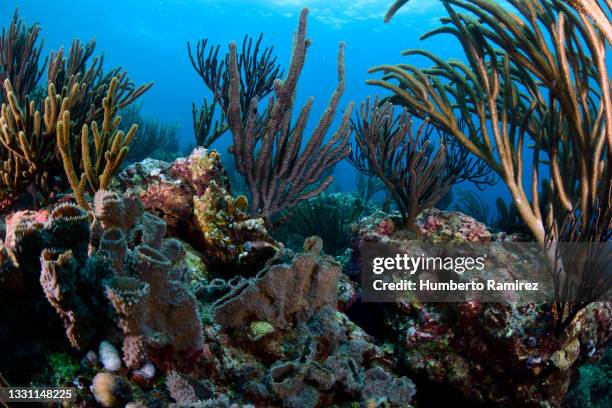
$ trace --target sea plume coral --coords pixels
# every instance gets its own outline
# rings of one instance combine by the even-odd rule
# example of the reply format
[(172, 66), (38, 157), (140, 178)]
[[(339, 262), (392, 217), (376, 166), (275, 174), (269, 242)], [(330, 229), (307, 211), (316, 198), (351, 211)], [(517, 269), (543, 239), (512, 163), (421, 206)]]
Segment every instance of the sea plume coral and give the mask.
[[(8, 30), (3, 27), (0, 39), (0, 84), (8, 80), (13, 84), (15, 97), (20, 102), (25, 101), (27, 95), (32, 93), (43, 74), (48, 60), (44, 60), (42, 66), (39, 65), (43, 43), (38, 41), (41, 28), (37, 23), (27, 27), (19, 15), (16, 9)], [(3, 88), (0, 101), (5, 102), (9, 100), (8, 91)]]
[(394, 118), (392, 105), (389, 101), (379, 106), (377, 98), (371, 108), (369, 98), (362, 105), (356, 128), (355, 137), (357, 144), (357, 153), (351, 157), (351, 161), (357, 167), (376, 176), (383, 182), (395, 201), (408, 228), (413, 229), (417, 215), (426, 209), (434, 206), (451, 188), (456, 175), (447, 173), (447, 147), (442, 140), (438, 148), (434, 147), (431, 137), (432, 130), (425, 119), (416, 132), (412, 131), (413, 122), (406, 109), (399, 117)]
[[(187, 43), (189, 57), (192, 65), (206, 86), (214, 94), (213, 102), (209, 103), (205, 97), (202, 106), (198, 109), (195, 103), (192, 104), (192, 111), (194, 132), (197, 145), (207, 148), (229, 129), (226, 121), (225, 112), (229, 106), (230, 66), (228, 53), (223, 59), (219, 57), (219, 45), (213, 46), (206, 52), (208, 40), (202, 39), (196, 43), (195, 55), (192, 51), (191, 44)], [(266, 47), (260, 52), (263, 37), (263, 33), (255, 40), (247, 35), (243, 40), (241, 52), (238, 56), (238, 70), (240, 74), (242, 111), (246, 118), (251, 100), (255, 97), (259, 100), (268, 96), (273, 90), (274, 81), (281, 77), (283, 73), (273, 53), (274, 47)], [(220, 104), (222, 112), (218, 120), (214, 120), (218, 103)]]

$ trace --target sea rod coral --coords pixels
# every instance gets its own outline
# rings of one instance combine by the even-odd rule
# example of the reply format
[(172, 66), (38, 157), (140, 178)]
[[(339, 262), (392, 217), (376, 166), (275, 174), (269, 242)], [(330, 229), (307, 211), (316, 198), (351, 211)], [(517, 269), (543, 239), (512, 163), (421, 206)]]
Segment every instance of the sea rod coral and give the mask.
[[(191, 44), (187, 43), (189, 57), (193, 67), (200, 77), (205, 85), (213, 94), (213, 102), (209, 103), (205, 97), (202, 106), (198, 109), (195, 103), (192, 104), (192, 112), (194, 132), (197, 145), (207, 148), (227, 131), (228, 127), (224, 113), (229, 105), (230, 66), (228, 53), (223, 58), (219, 57), (219, 45), (213, 46), (206, 52), (208, 40), (203, 38), (196, 45), (195, 56), (192, 51)], [(253, 98), (262, 99), (268, 96), (273, 90), (274, 82), (284, 74), (277, 62), (277, 57), (273, 55), (274, 47), (266, 47), (259, 53), (263, 37), (263, 32), (254, 43), (254, 38), (247, 35), (243, 38), (241, 53), (237, 56), (241, 82), (241, 104), (244, 117), (248, 114), (248, 108)], [(214, 120), (218, 102), (223, 110), (218, 120)]]
[[(610, 158), (612, 151), (612, 103), (606, 58), (606, 40), (590, 20), (560, 1), (510, 0), (510, 8), (485, 0), (443, 0), (448, 17), (443, 19), (444, 26), (425, 34), (423, 38), (441, 34), (452, 34), (461, 42), (468, 62), (446, 61), (426, 50), (407, 50), (403, 54), (409, 56), (423, 56), (435, 64), (426, 70), (410, 64), (376, 66), (369, 72), (384, 72), (383, 79), (368, 80), (369, 84), (380, 86), (393, 92), (392, 100), (407, 107), (410, 112), (421, 118), (427, 117), (433, 125), (448, 133), (495, 170), (507, 186), (519, 214), (537, 241), (544, 245), (546, 222), (560, 223), (568, 212), (578, 209), (583, 225), (596, 213), (601, 211), (599, 231), (609, 228), (611, 213), (610, 192), (612, 188)], [(537, 190), (545, 172), (550, 173), (548, 201), (545, 205), (546, 213), (541, 212)], [(532, 161), (528, 159), (523, 150), (530, 141), (533, 147)], [(458, 120), (465, 120), (468, 126), (462, 131)]]
[[(39, 41), (40, 26), (36, 25), (26, 27), (16, 12), (9, 28), (0, 36), (0, 75), (2, 79), (2, 110), (0, 120), (0, 196), (2, 208), (8, 208), (19, 202), (35, 206), (48, 203), (55, 194), (66, 189), (67, 176), (64, 172), (62, 155), (57, 154), (58, 140), (65, 140), (67, 124), (57, 126), (59, 122), (65, 122), (68, 114), (71, 126), (81, 131), (82, 127), (91, 123), (104, 121), (107, 111), (104, 101), (112, 90), (113, 96), (111, 110), (127, 106), (149, 89), (152, 83), (136, 87), (121, 68), (115, 68), (102, 75), (102, 56), (92, 57), (95, 49), (95, 41), (91, 41), (84, 46), (79, 40), (74, 40), (66, 59), (63, 48), (51, 53), (39, 67), (42, 45)], [(81, 161), (81, 143), (72, 143), (73, 135), (69, 135), (71, 143), (62, 149), (72, 157), (77, 168)], [(37, 85), (48, 61), (47, 82), (42, 88)], [(109, 117), (114, 117), (113, 111)]]
[[(41, 27), (37, 24), (30, 26), (26, 26), (16, 10), (8, 30), (3, 29), (0, 38), (0, 83), (4, 83), (8, 79), (13, 84), (14, 92), (17, 101), (23, 102), (27, 96), (33, 91), (43, 74), (47, 63), (47, 59), (44, 60), (42, 65), (39, 65), (43, 44), (38, 42), (38, 37), (40, 33)], [(7, 102), (9, 97), (7, 89), (2, 89), (0, 102)]]
[[(225, 112), (228, 124), (233, 136), (232, 152), (236, 160), (236, 168), (245, 178), (251, 193), (251, 214), (268, 219), (277, 212), (317, 195), (328, 187), (333, 182), (333, 176), (329, 175), (316, 186), (324, 172), (335, 165), (349, 154), (348, 142), (351, 132), (349, 121), (353, 105), (349, 104), (334, 135), (325, 143), (324, 138), (330, 127), (345, 87), (344, 62), (344, 43), (340, 44), (338, 56), (338, 84), (323, 115), (302, 150), (302, 141), (313, 101), (311, 97), (299, 114), (295, 123), (291, 124), (297, 83), (303, 67), (310, 42), (306, 37), (306, 27), (308, 10), (304, 9), (300, 15), (298, 29), (294, 39), (292, 57), (285, 80), (274, 80), (274, 97), (270, 99), (266, 111), (260, 116), (257, 109), (258, 99), (254, 97), (250, 102), (246, 116), (241, 101), (241, 80), (235, 43), (230, 43), (229, 64), (230, 73), (229, 92), (229, 103)], [(217, 94), (216, 98), (220, 99), (221, 95)]]
[[(57, 125), (57, 145), (61, 155), (66, 176), (73, 190), (78, 204), (83, 207), (89, 207), (85, 195), (88, 186), (90, 191), (94, 192), (107, 189), (111, 180), (118, 171), (120, 166), (126, 157), (135, 134), (139, 126), (133, 123), (126, 133), (117, 129), (117, 124), (121, 121), (121, 117), (116, 116), (119, 106), (116, 100), (119, 81), (115, 76), (110, 83), (107, 95), (102, 101), (104, 108), (104, 118), (100, 129), (95, 121), (90, 124), (93, 143), (90, 139), (90, 127), (82, 125), (80, 141), (80, 155), (78, 148), (75, 153), (71, 145), (72, 134), (71, 129), (70, 111), (66, 110), (60, 114), (61, 118)], [(84, 170), (79, 177), (76, 171), (75, 161), (82, 164)], [(91, 154), (90, 143), (94, 148), (94, 155)]]

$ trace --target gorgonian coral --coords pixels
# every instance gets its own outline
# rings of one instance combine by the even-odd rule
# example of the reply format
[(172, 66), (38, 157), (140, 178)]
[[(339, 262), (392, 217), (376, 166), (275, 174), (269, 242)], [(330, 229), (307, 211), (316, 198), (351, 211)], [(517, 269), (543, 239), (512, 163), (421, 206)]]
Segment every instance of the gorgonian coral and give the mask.
[(287, 75), (284, 80), (274, 80), (274, 97), (270, 99), (267, 109), (261, 116), (257, 111), (258, 97), (251, 98), (246, 112), (242, 102), (243, 88), (235, 43), (230, 43), (229, 64), (229, 103), (225, 112), (233, 138), (232, 152), (236, 159), (236, 168), (245, 178), (251, 193), (251, 214), (268, 219), (277, 212), (317, 195), (328, 187), (333, 182), (333, 176), (329, 175), (320, 183), (322, 175), (349, 154), (348, 140), (351, 134), (349, 122), (352, 109), (352, 102), (345, 111), (338, 129), (328, 141), (324, 140), (338, 108), (339, 101), (344, 91), (344, 43), (340, 44), (338, 56), (338, 84), (323, 115), (303, 150), (302, 145), (306, 126), (313, 102), (312, 97), (300, 112), (296, 121), (292, 124), (292, 115), (297, 84), (303, 67), (310, 42), (306, 37), (307, 8), (300, 15), (298, 30), (295, 36), (292, 56)]
[[(67, 180), (72, 187), (77, 187), (80, 180), (75, 180), (65, 157), (70, 157), (74, 166), (78, 168), (85, 155), (82, 148), (94, 147), (99, 154), (94, 160), (94, 169), (100, 172), (95, 177), (102, 177), (107, 151), (116, 165), (125, 143), (107, 144), (108, 139), (104, 134), (109, 129), (117, 109), (127, 106), (149, 89), (152, 84), (136, 87), (124, 71), (119, 68), (112, 69), (107, 75), (102, 75), (102, 57), (92, 57), (96, 41), (91, 41), (84, 47), (79, 40), (74, 40), (67, 59), (62, 48), (56, 53), (52, 52), (42, 65), (38, 66), (42, 44), (38, 44), (39, 26), (25, 27), (16, 13), (8, 30), (0, 38), (0, 63), (3, 80), (2, 87), (2, 106), (0, 118), (0, 197), (3, 207), (8, 207), (20, 198), (30, 196), (30, 203), (37, 205), (49, 198), (53, 193), (65, 189)], [(68, 131), (71, 127), (81, 132), (84, 125), (95, 127), (95, 123), (104, 123), (102, 131), (90, 140), (88, 135), (76, 136)], [(38, 89), (38, 82), (48, 60), (47, 85)], [(81, 191), (75, 188), (80, 203), (84, 206)], [(77, 143), (82, 139), (87, 139), (88, 143)], [(61, 150), (64, 155), (56, 154), (56, 150)]]
[[(407, 107), (412, 114), (422, 118), (427, 117), (434, 126), (446, 132), (494, 169), (508, 187), (519, 214), (538, 242), (544, 244), (546, 219), (559, 223), (567, 213), (577, 209), (583, 226), (600, 208), (603, 212), (599, 229), (606, 228), (610, 219), (611, 168), (609, 164), (612, 147), (612, 103), (606, 59), (606, 40), (594, 22), (561, 1), (511, 0), (509, 8), (484, 0), (443, 0), (448, 17), (443, 19), (444, 26), (425, 34), (423, 38), (447, 33), (458, 38), (467, 58), (467, 64), (454, 60), (446, 61), (426, 50), (407, 50), (403, 54), (407, 56), (422, 56), (432, 61), (434, 66), (424, 69), (411, 64), (383, 65), (372, 68), (370, 72), (384, 72), (383, 78), (367, 82), (393, 91), (392, 100)], [(543, 214), (537, 192), (543, 173), (550, 173), (550, 194)], [(531, 160), (525, 154), (524, 149), (530, 141), (533, 147)], [(464, 130), (459, 124), (460, 119), (467, 121)]]

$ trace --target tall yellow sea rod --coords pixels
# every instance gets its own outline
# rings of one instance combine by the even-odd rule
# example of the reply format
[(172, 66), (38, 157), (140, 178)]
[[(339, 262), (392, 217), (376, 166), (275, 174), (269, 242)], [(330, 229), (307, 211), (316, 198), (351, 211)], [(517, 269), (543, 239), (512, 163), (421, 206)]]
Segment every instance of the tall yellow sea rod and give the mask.
[[(118, 84), (118, 78), (112, 78), (107, 94), (103, 101), (104, 112), (101, 130), (94, 120), (91, 124), (91, 132), (93, 136), (94, 151), (92, 156), (89, 128), (86, 124), (82, 126), (80, 141), (77, 137), (73, 140), (71, 132), (70, 111), (63, 112), (62, 119), (57, 126), (57, 144), (62, 157), (67, 178), (75, 194), (76, 199), (79, 205), (85, 208), (90, 208), (84, 195), (88, 185), (91, 192), (107, 189), (110, 181), (116, 173), (127, 154), (131, 143), (138, 128), (134, 123), (126, 134), (117, 128), (122, 118), (117, 115), (116, 93)], [(77, 155), (76, 166), (71, 145), (74, 142), (80, 142), (80, 161), (84, 171), (78, 176), (77, 171), (79, 160)]]

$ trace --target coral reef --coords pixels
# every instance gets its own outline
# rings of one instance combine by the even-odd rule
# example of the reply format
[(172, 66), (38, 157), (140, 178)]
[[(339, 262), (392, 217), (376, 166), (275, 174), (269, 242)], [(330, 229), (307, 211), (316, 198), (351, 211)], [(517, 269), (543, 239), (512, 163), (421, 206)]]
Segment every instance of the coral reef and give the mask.
[(76, 87), (79, 96), (71, 101), (71, 118), (76, 129), (81, 129), (83, 125), (93, 122), (101, 123), (104, 119), (104, 99), (107, 95), (113, 78), (117, 78), (117, 82), (115, 94), (116, 104), (118, 109), (126, 108), (139, 98), (153, 86), (153, 82), (137, 86), (133, 82), (121, 67), (115, 67), (103, 74), (103, 55), (94, 56), (96, 44), (95, 38), (84, 45), (79, 39), (74, 39), (65, 58), (63, 46), (56, 52), (51, 52), (49, 58), (49, 66), (47, 72), (47, 84), (52, 82), (63, 100)]
[(124, 378), (105, 372), (100, 372), (93, 378), (91, 388), (95, 399), (102, 407), (119, 407), (126, 403), (131, 398), (129, 386)]
[(248, 201), (245, 196), (238, 196), (234, 198), (222, 187), (218, 186), (213, 179), (202, 196), (194, 196), (194, 213), (206, 245), (206, 253), (215, 253), (214, 258), (225, 264), (240, 262), (244, 257), (253, 259), (256, 255), (264, 261), (273, 256), (277, 248), (276, 244), (270, 240), (262, 218), (251, 218), (248, 212)]
[(495, 222), (490, 213), (488, 205), (482, 196), (472, 191), (464, 190), (459, 191), (457, 199), (452, 207), (453, 211), (461, 212), (491, 227)]
[[(252, 339), (247, 342), (234, 340), (221, 336), (223, 356), (244, 397), (257, 406), (309, 407), (338, 405), (342, 406), (369, 401), (372, 406), (400, 407), (408, 405), (416, 392), (413, 383), (405, 377), (400, 377), (393, 372), (394, 366), (386, 356), (384, 351), (370, 342), (370, 338), (346, 317), (329, 306), (325, 306), (309, 318), (299, 322), (289, 331), (276, 332), (262, 339)], [(262, 365), (262, 355), (268, 356)]]
[(171, 163), (150, 159), (128, 166), (117, 177), (116, 189), (125, 190), (129, 189), (139, 196), (147, 210), (156, 214), (166, 221), (169, 232), (173, 235), (178, 236), (197, 247), (201, 247), (202, 237), (194, 212), (193, 197), (202, 195), (211, 181), (215, 180), (218, 186), (227, 186), (223, 169), (217, 153), (201, 148), (197, 148), (187, 157), (178, 159)]
[(229, 74), (229, 100), (225, 113), (233, 139), (232, 152), (236, 159), (236, 168), (245, 178), (251, 193), (251, 214), (267, 219), (276, 213), (314, 196), (325, 190), (333, 182), (333, 176), (328, 176), (316, 186), (325, 170), (329, 169), (349, 154), (348, 140), (351, 134), (349, 123), (352, 107), (352, 102), (345, 111), (339, 127), (333, 136), (325, 143), (324, 139), (337, 110), (339, 101), (344, 91), (344, 43), (340, 44), (338, 59), (338, 85), (322, 117), (304, 149), (301, 148), (304, 133), (313, 100), (309, 100), (301, 111), (295, 124), (291, 126), (292, 114), (297, 83), (303, 67), (310, 40), (306, 38), (307, 8), (300, 15), (299, 25), (294, 41), (291, 61), (286, 78), (274, 80), (275, 97), (271, 99), (265, 112), (260, 116), (257, 110), (258, 97), (250, 100), (247, 108), (240, 103), (243, 93), (235, 43), (231, 43), (228, 62)]
[(221, 113), (219, 118), (215, 119), (217, 105), (216, 99), (210, 104), (205, 97), (203, 100), (202, 106), (198, 109), (195, 103), (192, 103), (192, 119), (196, 145), (208, 148), (228, 130), (227, 124), (225, 122), (225, 117), (223, 113)]
[[(38, 194), (47, 195), (51, 189), (50, 183), (56, 173), (53, 151), (55, 145), (53, 135), (57, 120), (56, 112), (57, 106), (57, 99), (54, 86), (50, 84), (44, 113), (37, 110), (34, 101), (29, 101), (27, 97), (25, 102), (22, 106), (15, 95), (11, 81), (7, 78), (3, 84), (3, 90), (6, 95), (6, 102), (2, 103), (0, 114), (1, 137), (0, 154), (2, 165), (0, 172), (0, 198), (5, 201), (1, 207), (8, 207), (15, 201), (28, 189), (32, 190), (33, 199), (34, 203), (39, 199)], [(61, 105), (66, 106), (71, 99), (65, 99)], [(74, 97), (74, 93), (69, 96)]]
[(389, 22), (402, 6), (403, 6), (410, 1), (408, 0), (396, 0), (388, 10), (385, 15), (384, 18), (384, 22), (387, 23)]
[[(226, 55), (205, 39), (188, 48), (190, 62), (214, 98), (192, 109), (196, 149), (176, 160), (178, 129), (142, 116), (132, 103), (152, 86), (136, 86), (120, 67), (106, 71), (93, 39), (44, 56), (39, 25), (26, 26), (17, 12), (0, 36), (0, 232), (0, 385), (74, 387), (75, 400), (64, 405), (84, 408), (205, 407), (304, 407), (517, 406), (608, 406), (612, 305), (604, 296), (612, 284), (611, 134), (612, 108), (607, 56), (610, 1), (509, 0), (504, 6), (488, 0), (440, 0), (448, 15), (426, 37), (447, 33), (460, 40), (466, 59), (445, 61), (428, 51), (409, 50), (404, 53), (434, 62), (430, 69), (404, 64), (373, 67), (383, 78), (367, 81), (392, 92), (381, 100), (368, 98), (351, 122), (353, 103), (337, 116), (345, 89), (344, 43), (338, 49), (338, 83), (317, 124), (308, 126), (314, 98), (295, 110), (297, 87), (311, 42), (306, 36), (308, 9), (300, 13), (288, 70), (283, 72), (271, 47), (264, 47), (263, 37), (245, 37), (241, 49), (232, 42)], [(416, 277), (460, 283), (518, 282), (523, 273), (547, 272), (551, 280), (528, 300), (521, 291), (501, 290), (499, 294), (469, 292), (470, 302), (454, 291), (409, 291), (371, 303), (366, 262), (373, 253), (387, 266), (388, 250), (422, 260), (456, 255), (460, 250), (461, 264), (419, 271)], [(479, 193), (459, 192), (451, 212), (452, 186), (465, 183), (480, 190), (496, 183), (496, 175), (508, 186), (512, 202), (497, 201), (497, 219)], [(325, 193), (335, 179), (336, 164), (346, 158), (359, 171), (356, 193)], [(231, 160), (221, 160), (221, 153), (207, 148), (229, 130), (232, 134)], [(464, 250), (487, 259), (482, 268), (468, 268)], [(408, 0), (397, 0), (384, 18), (387, 23)], [(576, 247), (565, 253), (561, 243)]]
[[(558, 406), (564, 399), (570, 383), (581, 361), (603, 352), (612, 322), (609, 303), (595, 303), (584, 309), (561, 336), (555, 334), (552, 308), (549, 304), (533, 303), (482, 303), (475, 301), (465, 303), (420, 303), (407, 300), (384, 304), (384, 329), (378, 328), (375, 334), (395, 344), (398, 355), (412, 377), (458, 389), (467, 401), (508, 406)], [(482, 224), (464, 214), (430, 209), (421, 214), (416, 221), (418, 236), (406, 232), (396, 218), (380, 213), (364, 218), (353, 226), (355, 241), (353, 262), (358, 262), (362, 245), (367, 242), (378, 242), (395, 245), (406, 250), (417, 248), (424, 250), (415, 239), (433, 243), (448, 242), (501, 242), (515, 239), (504, 233), (493, 234)], [(376, 305), (363, 303), (357, 312), (347, 311), (356, 321), (366, 321), (360, 314), (365, 316), (375, 313)], [(509, 265), (515, 257), (506, 249), (495, 254), (496, 259), (506, 259)], [(503, 276), (505, 268), (501, 265), (495, 272), (496, 277)], [(390, 331), (388, 335), (381, 334)]]
[(143, 211), (142, 205), (138, 200), (128, 196), (123, 198), (101, 190), (95, 197), (95, 218), (92, 228), (99, 237), (99, 250), (107, 253), (116, 265), (114, 277), (105, 281), (105, 293), (116, 312), (124, 335), (123, 348), (123, 359), (128, 367), (136, 367), (152, 356), (163, 357), (164, 349), (169, 348), (174, 352), (199, 352), (203, 349), (202, 331), (197, 303), (190, 289), (190, 271), (184, 262), (185, 252), (180, 242), (173, 239), (165, 239), (165, 223), (160, 219)]
[(612, 402), (612, 390), (609, 386), (609, 380), (612, 369), (612, 352), (609, 348), (600, 362), (596, 364), (586, 364), (579, 368), (579, 377), (573, 388), (568, 405), (573, 408), (584, 407), (593, 408), (597, 408), (609, 406)]
[(247, 201), (244, 196), (232, 197), (229, 193), (230, 189), (218, 152), (198, 147), (186, 158), (180, 158), (171, 163), (148, 159), (130, 166), (120, 173), (117, 178), (119, 189), (129, 189), (140, 196), (147, 210), (157, 214), (167, 222), (169, 232), (191, 244), (195, 249), (202, 252), (208, 268), (222, 273), (226, 277), (232, 274), (255, 272), (262, 267), (266, 260), (273, 255), (278, 244), (269, 236), (261, 219), (251, 217), (246, 210)]
[[(612, 24), (609, 17), (610, 11), (612, 11), (612, 4), (608, 1), (602, 2), (598, 2), (591, 0), (569, 0), (568, 4), (581, 13), (587, 15), (593, 19), (596, 25), (604, 36), (607, 38), (608, 43), (612, 44)], [(608, 13), (606, 14), (606, 7)]]
[(383, 183), (377, 177), (367, 174), (363, 172), (359, 171), (357, 175), (357, 179), (356, 184), (357, 195), (365, 204), (369, 203), (378, 192), (385, 191), (385, 187)]

